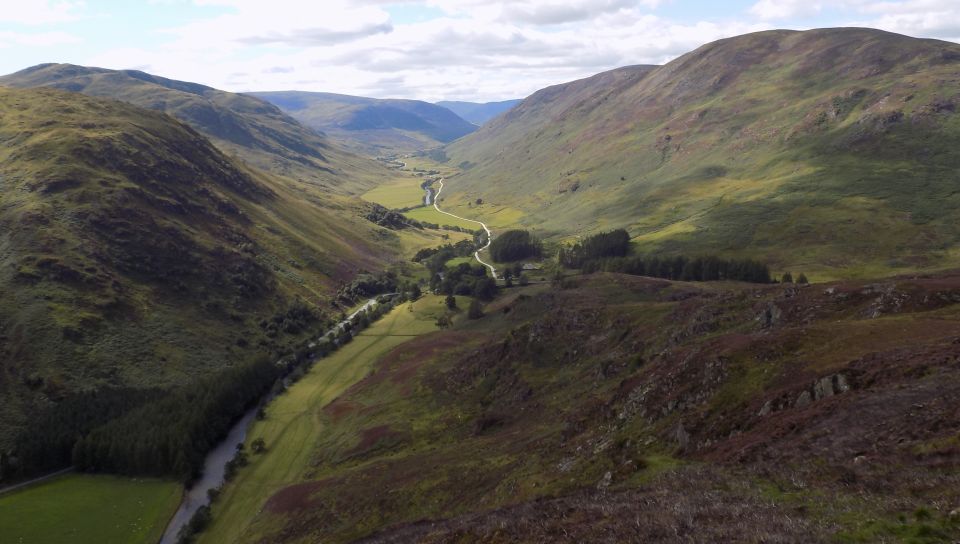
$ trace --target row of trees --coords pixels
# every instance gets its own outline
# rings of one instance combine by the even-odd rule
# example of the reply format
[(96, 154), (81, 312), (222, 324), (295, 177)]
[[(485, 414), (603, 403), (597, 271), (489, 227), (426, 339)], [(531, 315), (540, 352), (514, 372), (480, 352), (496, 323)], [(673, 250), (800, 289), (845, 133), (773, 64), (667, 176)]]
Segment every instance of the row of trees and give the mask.
[(284, 372), (284, 368), (263, 360), (254, 363), (230, 369), (172, 392), (161, 398), (143, 405), (95, 429), (75, 443), (72, 453), (72, 462), (79, 470), (134, 475), (173, 477), (188, 481), (200, 474), (206, 453), (225, 437), (233, 423), (247, 410), (256, 404)]
[(490, 246), (490, 254), (494, 261), (499, 262), (510, 262), (539, 257), (542, 252), (542, 243), (528, 231), (524, 230), (509, 230), (500, 235), (493, 240)]
[[(403, 300), (420, 297), (419, 286), (414, 284), (396, 297), (384, 297), (380, 304), (356, 316), (339, 333), (316, 342), (308, 340), (298, 347), (291, 347), (276, 365), (266, 360), (229, 369), (176, 390), (111, 388), (75, 393), (37, 415), (35, 424), (16, 437), (12, 451), (0, 452), (0, 480), (22, 479), (72, 465), (86, 471), (169, 477), (189, 480), (199, 475), (206, 455), (226, 434), (234, 422), (264, 397), (268, 391), (281, 392), (288, 383), (304, 375), (312, 362), (331, 353), (352, 339), (353, 334), (368, 326)], [(294, 333), (313, 325), (332, 327), (334, 323), (301, 304), (296, 304), (289, 310), (259, 324), (262, 328)], [(395, 274), (382, 274), (358, 279), (349, 291), (365, 292), (397, 289)]]
[(398, 277), (393, 271), (388, 271), (377, 274), (366, 273), (358, 274), (351, 282), (340, 287), (338, 291), (338, 298), (342, 300), (351, 302), (360, 299), (370, 298), (379, 294), (396, 292), (398, 285)]
[(642, 275), (682, 281), (707, 281), (730, 280), (758, 283), (771, 283), (771, 275), (768, 265), (749, 259), (725, 259), (717, 257), (699, 257), (692, 259), (682, 256), (667, 258), (637, 256), (633, 257), (617, 257), (587, 261), (582, 264), (582, 273), (590, 273), (600, 271)]
[(100, 390), (79, 392), (67, 397), (52, 407), (39, 413), (31, 425), (17, 436), (13, 452), (0, 454), (0, 480), (26, 478), (59, 469), (71, 465), (73, 449), (76, 442), (94, 429), (163, 395), (160, 389), (105, 388)]
[(600, 233), (588, 237), (569, 248), (561, 247), (558, 252), (558, 260), (560, 264), (569, 268), (580, 268), (585, 262), (598, 259), (613, 257), (624, 257), (628, 255), (630, 247), (630, 237), (627, 231), (623, 229), (617, 229), (613, 231)]
[(206, 454), (224, 438), (235, 421), (264, 398), (272, 387), (275, 394), (281, 394), (288, 384), (295, 382), (305, 375), (313, 361), (327, 356), (352, 340), (355, 334), (369, 326), (407, 296), (416, 298), (420, 293), (406, 293), (382, 302), (357, 315), (335, 334), (323, 337), (320, 341), (307, 343), (278, 364), (262, 361), (229, 370), (181, 389), (165, 393), (156, 390), (152, 397), (144, 395), (139, 406), (124, 409), (119, 417), (103, 418), (104, 423), (85, 433), (72, 435), (70, 462), (80, 470), (123, 474), (174, 477), (189, 481), (200, 474)]
[[(794, 279), (791, 272), (785, 272), (781, 278), (780, 283), (788, 284), (789, 283), (794, 283)], [(795, 283), (802, 285), (809, 284), (809, 280), (804, 273), (800, 273), (797, 278)]]

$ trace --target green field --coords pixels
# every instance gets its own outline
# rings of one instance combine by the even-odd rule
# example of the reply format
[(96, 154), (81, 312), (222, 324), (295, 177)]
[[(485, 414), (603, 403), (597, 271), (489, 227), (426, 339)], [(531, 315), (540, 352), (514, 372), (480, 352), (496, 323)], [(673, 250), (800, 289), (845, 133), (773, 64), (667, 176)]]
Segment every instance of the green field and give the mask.
[(473, 255), (469, 255), (471, 256), (457, 257), (449, 260), (446, 264), (449, 267), (455, 267), (462, 263), (466, 263), (472, 265), (478, 263)]
[[(308, 469), (314, 446), (325, 430), (317, 417), (320, 410), (369, 373), (378, 359), (395, 347), (417, 336), (436, 330), (435, 319), (444, 312), (444, 297), (429, 295), (415, 302), (402, 304), (357, 336), (353, 341), (331, 356), (318, 362), (306, 376), (268, 406), (266, 419), (254, 423), (247, 435), (247, 443), (262, 437), (267, 445), (267, 453), (251, 456), (250, 466), (244, 468), (226, 488), (213, 509), (214, 521), (201, 538), (201, 542), (216, 543), (237, 541), (251, 522), (256, 519), (263, 504), (274, 492), (287, 485), (300, 481)], [(465, 306), (465, 299), (457, 304)]]
[(406, 217), (419, 221), (434, 223), (442, 226), (444, 225), (457, 226), (472, 230), (476, 230), (482, 228), (479, 224), (475, 222), (463, 220), (438, 212), (433, 206), (417, 208), (404, 213)]
[(174, 482), (146, 479), (134, 479), (111, 476), (70, 474), (25, 489), (0, 496), (0, 534), (3, 542), (10, 543), (147, 543), (153, 544), (160, 539), (168, 521), (178, 507), (181, 497), (181, 486)]
[(411, 177), (405, 177), (381, 185), (360, 196), (365, 200), (392, 209), (407, 208), (417, 206), (423, 203), (425, 192), (420, 186), (424, 179)]

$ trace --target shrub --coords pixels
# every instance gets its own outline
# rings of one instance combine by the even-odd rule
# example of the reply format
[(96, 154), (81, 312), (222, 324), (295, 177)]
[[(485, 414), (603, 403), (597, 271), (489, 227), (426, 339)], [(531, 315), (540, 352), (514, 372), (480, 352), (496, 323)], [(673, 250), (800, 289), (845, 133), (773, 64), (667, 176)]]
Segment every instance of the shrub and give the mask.
[(473, 299), (468, 309), (467, 317), (472, 320), (478, 319), (484, 316), (481, 304), (478, 299)]

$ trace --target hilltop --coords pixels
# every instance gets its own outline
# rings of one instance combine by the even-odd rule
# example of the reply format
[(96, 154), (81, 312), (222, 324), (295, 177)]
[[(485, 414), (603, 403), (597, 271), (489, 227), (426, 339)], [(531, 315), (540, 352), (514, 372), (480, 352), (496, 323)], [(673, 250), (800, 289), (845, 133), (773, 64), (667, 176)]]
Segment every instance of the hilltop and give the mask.
[[(665, 65), (628, 67), (539, 91), (502, 116), (445, 149), (449, 165), (458, 166), (464, 173), (448, 183), (447, 206), (476, 218), (515, 218), (508, 223), (533, 226), (550, 240), (569, 240), (592, 231), (627, 227), (641, 252), (696, 254), (718, 253), (761, 258), (781, 270), (802, 268), (820, 277), (869, 276), (950, 265), (960, 260), (960, 202), (955, 173), (960, 161), (960, 90), (960, 45), (946, 42), (912, 38), (875, 30), (849, 28), (755, 33), (710, 43)], [(478, 197), (485, 206), (467, 208)]]
[(173, 80), (134, 70), (113, 70), (64, 64), (42, 64), (0, 78), (0, 84), (15, 87), (52, 87), (93, 96), (112, 98), (150, 109), (162, 111), (188, 124), (209, 138), (225, 152), (264, 170), (297, 182), (311, 183), (339, 193), (359, 194), (375, 186), (379, 178), (389, 174), (376, 161), (346, 152), (324, 135), (305, 127), (270, 103), (252, 96), (227, 92), (195, 83)]
[(307, 126), (320, 130), (362, 152), (376, 155), (416, 151), (439, 146), (457, 139), (474, 131), (476, 127), (449, 110), (440, 106), (417, 100), (376, 99), (328, 93), (290, 91), (250, 93), (272, 103)]
[(520, 99), (494, 102), (480, 103), (457, 101), (445, 101), (437, 102), (437, 105), (448, 109), (452, 111), (462, 118), (476, 125), (481, 126), (490, 120), (508, 110), (521, 103)]

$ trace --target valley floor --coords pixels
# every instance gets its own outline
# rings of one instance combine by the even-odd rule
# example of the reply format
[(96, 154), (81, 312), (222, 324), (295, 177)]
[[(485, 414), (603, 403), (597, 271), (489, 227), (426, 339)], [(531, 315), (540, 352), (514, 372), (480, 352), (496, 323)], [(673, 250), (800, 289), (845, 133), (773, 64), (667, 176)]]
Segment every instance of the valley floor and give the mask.
[(436, 330), (435, 320), (444, 310), (442, 297), (429, 295), (414, 302), (401, 305), (355, 337), (351, 342), (332, 355), (317, 362), (306, 375), (267, 407), (265, 420), (255, 421), (247, 435), (247, 445), (258, 439), (264, 439), (267, 449), (265, 453), (251, 456), (251, 464), (239, 472), (236, 478), (226, 485), (213, 510), (214, 521), (201, 538), (201, 542), (231, 542), (255, 540), (249, 528), (260, 519), (265, 501), (274, 493), (311, 475), (316, 444), (330, 431), (320, 414), (322, 409), (370, 372), (381, 357), (392, 349), (416, 337)]

